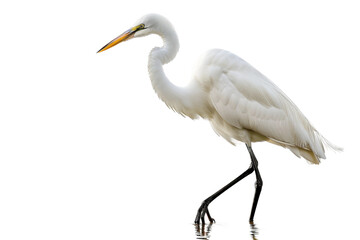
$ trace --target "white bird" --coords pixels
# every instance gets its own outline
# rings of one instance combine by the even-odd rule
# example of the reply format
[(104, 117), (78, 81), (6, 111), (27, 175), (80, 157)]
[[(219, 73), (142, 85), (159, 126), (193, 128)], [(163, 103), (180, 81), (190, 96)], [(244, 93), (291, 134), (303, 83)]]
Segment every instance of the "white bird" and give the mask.
[(215, 220), (209, 214), (208, 205), (217, 197), (236, 183), (254, 171), (256, 175), (255, 194), (249, 221), (252, 223), (262, 186), (262, 180), (258, 168), (258, 163), (251, 146), (251, 142), (265, 141), (281, 146), (290, 150), (298, 157), (302, 157), (314, 164), (319, 164), (321, 159), (325, 159), (324, 145), (335, 150), (341, 150), (327, 140), (310, 124), (308, 120), (290, 99), (272, 82), (253, 67), (238, 56), (224, 50), (218, 49), (210, 50), (202, 57), (192, 82), (187, 87), (178, 87), (171, 83), (164, 73), (163, 66), (174, 59), (179, 49), (179, 43), (177, 35), (171, 23), (161, 15), (149, 14), (137, 21), (134, 26), (110, 42), (97, 52), (102, 52), (122, 42), (133, 38), (156, 34), (162, 38), (164, 46), (153, 48), (150, 53), (148, 63), (149, 76), (153, 87), (158, 96), (167, 106), (180, 114), (194, 119), (200, 117), (209, 121), (215, 132), (234, 145), (238, 141), (246, 143), (251, 159), (251, 165), (245, 172), (210, 197), (203, 201), (196, 215), (195, 223), (205, 222), (205, 213), (211, 223)]

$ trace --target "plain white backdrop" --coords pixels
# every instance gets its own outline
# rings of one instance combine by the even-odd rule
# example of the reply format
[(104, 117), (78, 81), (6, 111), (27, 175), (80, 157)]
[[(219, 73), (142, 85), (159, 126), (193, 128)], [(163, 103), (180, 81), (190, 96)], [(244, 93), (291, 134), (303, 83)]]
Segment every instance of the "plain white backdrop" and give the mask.
[[(175, 2), (159, 0), (147, 1), (36, 1), (6, 1), (0, 4), (1, 35), (0, 106), (0, 239), (8, 240), (13, 239), (196, 239), (193, 223), (198, 206), (203, 200), (245, 170), (251, 162), (244, 146), (233, 147), (214, 133), (206, 121), (183, 118), (167, 108), (154, 93), (147, 75), (147, 56), (152, 47), (162, 44), (158, 37), (152, 36), (123, 43), (101, 54), (95, 53), (104, 45), (127, 29), (144, 14), (154, 12), (162, 14), (169, 18), (178, 32), (181, 46), (177, 58), (165, 68), (170, 80), (179, 85), (185, 85), (191, 78), (192, 67), (201, 53), (210, 48), (222, 48), (233, 52), (246, 60), (277, 84), (297, 105), (326, 138), (345, 149), (343, 153), (328, 152), (328, 158), (318, 166), (308, 164), (282, 148), (264, 143), (254, 144), (253, 148), (259, 162), (264, 184), (255, 218), (259, 231), (258, 239), (335, 239), (356, 238), (359, 219), (359, 158), (358, 154), (359, 114), (360, 19), (358, 2), (354, 1), (190, 1)], [(255, 176), (249, 176), (210, 205), (210, 211), (217, 222), (213, 227), (210, 239), (251, 239), (248, 219), (254, 192)]]

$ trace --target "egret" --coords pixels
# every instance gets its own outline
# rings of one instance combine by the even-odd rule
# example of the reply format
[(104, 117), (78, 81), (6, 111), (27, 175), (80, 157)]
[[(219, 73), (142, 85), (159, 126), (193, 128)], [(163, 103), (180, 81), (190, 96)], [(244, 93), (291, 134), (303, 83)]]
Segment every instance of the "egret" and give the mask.
[(254, 172), (256, 177), (255, 193), (250, 214), (249, 222), (253, 223), (254, 216), (263, 183), (258, 167), (258, 161), (252, 149), (251, 142), (265, 141), (288, 149), (298, 157), (302, 157), (314, 164), (319, 164), (321, 159), (325, 159), (325, 147), (336, 150), (342, 150), (327, 140), (310, 124), (308, 120), (293, 102), (270, 80), (241, 58), (227, 51), (219, 49), (212, 49), (205, 53), (199, 62), (198, 68), (191, 82), (185, 87), (179, 87), (170, 82), (163, 70), (163, 65), (168, 63), (174, 59), (179, 49), (179, 43), (177, 35), (171, 23), (163, 16), (156, 14), (148, 14), (137, 21), (133, 27), (111, 41), (97, 52), (102, 52), (120, 43), (130, 39), (155, 34), (159, 35), (163, 41), (163, 46), (153, 48), (150, 52), (148, 62), (148, 72), (154, 90), (162, 101), (170, 108), (182, 115), (194, 119), (201, 117), (209, 121), (214, 131), (232, 144), (239, 142), (245, 143), (251, 159), (250, 167), (244, 172), (228, 184), (202, 202), (195, 219), (195, 224), (205, 223), (205, 214), (211, 223), (215, 222), (208, 209), (209, 204), (220, 195), (242, 179)]

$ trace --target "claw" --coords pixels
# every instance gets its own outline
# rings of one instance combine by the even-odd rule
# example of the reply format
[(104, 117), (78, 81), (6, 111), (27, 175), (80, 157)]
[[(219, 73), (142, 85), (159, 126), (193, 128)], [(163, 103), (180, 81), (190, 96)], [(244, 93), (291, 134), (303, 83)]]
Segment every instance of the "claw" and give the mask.
[(206, 213), (208, 218), (211, 223), (216, 223), (215, 219), (211, 217), (210, 213), (209, 212), (208, 208), (206, 208)]

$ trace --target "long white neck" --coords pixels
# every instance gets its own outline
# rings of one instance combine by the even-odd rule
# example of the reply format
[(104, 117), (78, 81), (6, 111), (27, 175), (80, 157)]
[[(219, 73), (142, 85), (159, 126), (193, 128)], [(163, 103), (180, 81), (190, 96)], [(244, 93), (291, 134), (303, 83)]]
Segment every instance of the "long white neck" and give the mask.
[(172, 83), (169, 80), (165, 74), (163, 69), (163, 65), (168, 63), (174, 59), (179, 49), (179, 42), (175, 31), (171, 31), (170, 33), (164, 34), (158, 34), (162, 37), (164, 44), (162, 47), (156, 47), (151, 50), (148, 63), (148, 70), (152, 85), (159, 98), (170, 108), (179, 113), (195, 119), (198, 115), (202, 116), (198, 109), (201, 101), (201, 94), (198, 87), (193, 84), (183, 88), (176, 86)]

